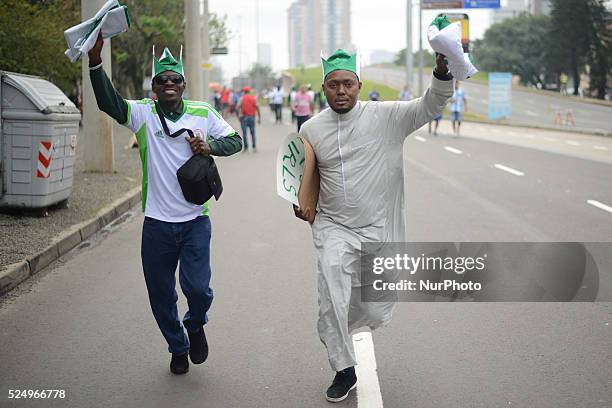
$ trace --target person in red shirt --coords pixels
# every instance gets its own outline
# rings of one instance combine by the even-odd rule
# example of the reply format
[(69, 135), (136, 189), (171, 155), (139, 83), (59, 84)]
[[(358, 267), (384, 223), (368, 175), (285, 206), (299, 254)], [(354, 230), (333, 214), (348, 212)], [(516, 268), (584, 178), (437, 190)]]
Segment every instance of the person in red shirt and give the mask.
[(230, 101), (230, 90), (225, 87), (224, 86), (221, 92), (221, 113), (224, 118), (226, 117), (229, 109)]
[(260, 110), (255, 96), (250, 94), (251, 88), (247, 86), (243, 88), (243, 96), (238, 100), (237, 109), (239, 116), (242, 130), (243, 146), (243, 152), (247, 152), (248, 148), (247, 131), (250, 130), (252, 143), (252, 151), (257, 153), (256, 144), (255, 119), (255, 114), (257, 114), (257, 123), (261, 124)]

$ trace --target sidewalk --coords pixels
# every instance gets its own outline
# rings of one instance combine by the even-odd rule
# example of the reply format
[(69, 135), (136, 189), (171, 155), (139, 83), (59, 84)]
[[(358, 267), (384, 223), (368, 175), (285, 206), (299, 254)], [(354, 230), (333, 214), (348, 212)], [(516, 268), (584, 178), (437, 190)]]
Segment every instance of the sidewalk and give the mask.
[(68, 209), (49, 209), (49, 215), (45, 217), (4, 213), (0, 213), (0, 227), (2, 231), (0, 238), (0, 273), (10, 265), (21, 261), (41, 251), (50, 245), (63, 232), (73, 226), (96, 216), (99, 211), (121, 197), (134, 188), (140, 186), (141, 168), (137, 149), (124, 149), (131, 134), (126, 128), (115, 124), (114, 128), (115, 172), (111, 174), (105, 173), (84, 173), (82, 132), (80, 132), (77, 144), (73, 189), (69, 201)]

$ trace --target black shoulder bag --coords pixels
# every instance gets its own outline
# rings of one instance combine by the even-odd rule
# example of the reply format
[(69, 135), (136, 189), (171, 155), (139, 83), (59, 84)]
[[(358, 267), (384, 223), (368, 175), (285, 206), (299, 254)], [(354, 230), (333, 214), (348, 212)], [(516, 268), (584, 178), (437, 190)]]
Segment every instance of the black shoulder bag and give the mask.
[[(212, 156), (194, 155), (179, 168), (176, 173), (183, 195), (187, 201), (197, 205), (201, 205), (208, 201), (214, 195), (215, 199), (218, 200), (223, 190), (219, 172)], [(169, 130), (161, 109), (155, 100), (155, 108), (165, 133), (169, 137), (174, 138), (186, 132), (188, 133), (190, 137), (194, 137), (194, 132), (190, 129), (183, 128), (171, 134)]]

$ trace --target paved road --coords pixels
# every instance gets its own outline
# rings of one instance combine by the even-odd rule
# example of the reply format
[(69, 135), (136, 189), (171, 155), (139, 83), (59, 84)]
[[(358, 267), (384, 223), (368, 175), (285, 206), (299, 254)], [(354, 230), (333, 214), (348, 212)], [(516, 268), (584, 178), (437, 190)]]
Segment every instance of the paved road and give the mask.
[[(594, 131), (612, 132), (612, 107), (598, 105), (577, 101), (572, 99), (513, 89), (512, 98), (512, 115), (511, 122), (519, 124), (553, 126), (557, 110), (565, 115), (567, 110), (571, 110), (576, 128)], [(470, 111), (487, 117), (488, 108), (488, 86), (470, 80), (462, 82), (468, 99), (468, 107)], [(400, 89), (405, 85), (405, 72), (400, 69), (372, 67), (366, 67), (362, 71), (365, 78)], [(424, 72), (424, 87), (428, 86), (430, 73)], [(418, 80), (415, 74), (413, 92), (418, 91)]]
[[(139, 258), (139, 244), (142, 216), (136, 212), (109, 230), (0, 302), (0, 406), (136, 407), (327, 407), (322, 394), (332, 377), (316, 331), (316, 284), (309, 228), (294, 219), (289, 205), (275, 196), (273, 171), (276, 146), (290, 126), (274, 126), (265, 121), (259, 134), (259, 152), (218, 160), (226, 189), (219, 203), (211, 205), (213, 225), (213, 285), (216, 295), (207, 332), (212, 350), (208, 362), (179, 378), (168, 373), (169, 356), (149, 310)], [(390, 326), (372, 334), (382, 399), (386, 407), (420, 407), (463, 406), (611, 407), (612, 395), (610, 303), (509, 303), (461, 304), (401, 303)], [(515, 145), (482, 140), (476, 136), (453, 138), (444, 134), (434, 138), (421, 131), (405, 143), (406, 203), (411, 240), (490, 240), (523, 241), (538, 240), (611, 241), (612, 214), (585, 203), (588, 198), (612, 204), (610, 163)], [(41, 403), (7, 401), (8, 389), (56, 388), (68, 390), (67, 400)], [(370, 389), (361, 389), (340, 407), (364, 407)], [(520, 169), (526, 175), (517, 176), (492, 166), (497, 162)], [(602, 283), (609, 289), (611, 265)]]

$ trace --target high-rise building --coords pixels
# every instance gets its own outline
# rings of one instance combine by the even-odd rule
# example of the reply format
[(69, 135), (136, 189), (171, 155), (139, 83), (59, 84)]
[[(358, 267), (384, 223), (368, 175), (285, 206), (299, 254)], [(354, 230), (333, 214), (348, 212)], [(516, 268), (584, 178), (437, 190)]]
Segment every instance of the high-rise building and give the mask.
[(265, 66), (272, 66), (271, 44), (269, 43), (259, 43), (258, 46), (258, 64)]
[(534, 0), (502, 0), (500, 3), (500, 8), (491, 10), (491, 24), (495, 24), (507, 19), (516, 17), (522, 13), (530, 11), (530, 6), (529, 2)]
[(528, 4), (529, 10), (532, 14), (548, 14), (550, 13), (551, 5), (551, 0), (527, 0)]
[(295, 0), (288, 9), (289, 67), (297, 67), (301, 65), (312, 65), (320, 63), (320, 51), (329, 54), (339, 48), (345, 48), (351, 45), (350, 30), (350, 0)]

